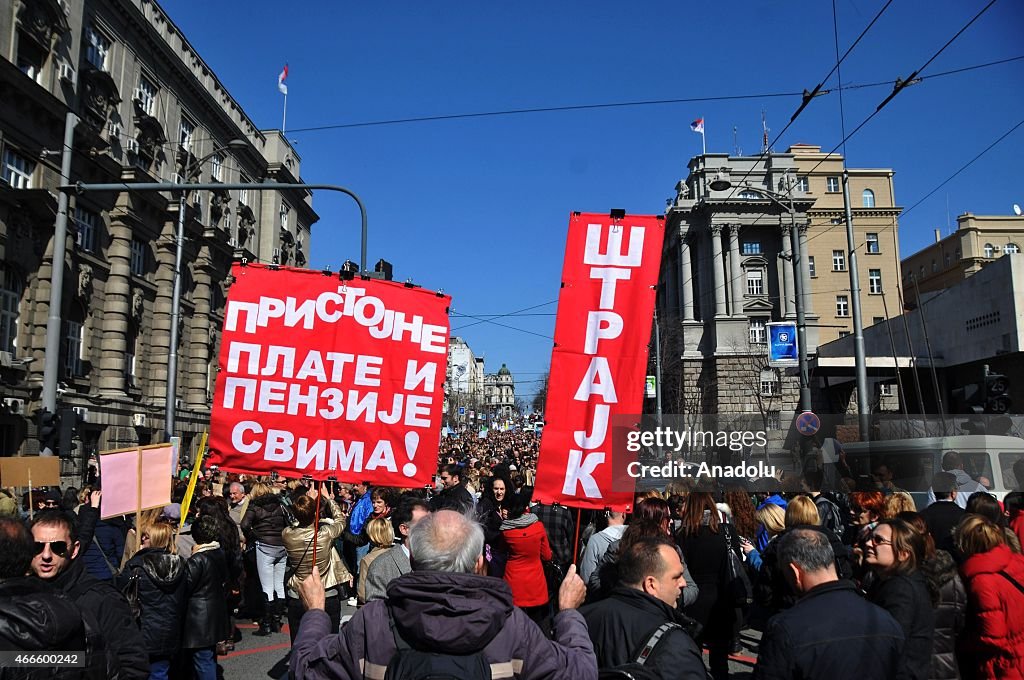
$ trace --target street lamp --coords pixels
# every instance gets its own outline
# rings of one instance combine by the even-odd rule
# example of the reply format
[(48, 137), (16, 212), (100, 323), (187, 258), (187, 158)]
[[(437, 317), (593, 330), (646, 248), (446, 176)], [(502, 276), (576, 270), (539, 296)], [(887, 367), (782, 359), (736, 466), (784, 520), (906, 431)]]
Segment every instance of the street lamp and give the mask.
[[(185, 220), (187, 204), (188, 189), (182, 189), (179, 193), (179, 198), (175, 262), (173, 274), (173, 285), (169, 352), (167, 368), (168, 373), (165, 402), (165, 430), (168, 441), (174, 436), (177, 398), (176, 394), (181, 292), (181, 273), (185, 235)], [(191, 154), (187, 154), (184, 169), (183, 184), (188, 184), (192, 179), (193, 168), (197, 175), (206, 161), (228, 149), (240, 149), (248, 147), (248, 142), (241, 139), (234, 139), (210, 152), (202, 158), (192, 163)]]
[[(789, 213), (791, 226), (790, 233), (792, 256), (792, 265), (794, 272), (794, 288), (797, 318), (798, 358), (800, 378), (799, 404), (801, 411), (811, 411), (811, 396), (809, 384), (809, 374), (807, 350), (805, 304), (801, 269), (803, 258), (796, 222), (796, 213), (792, 196), (793, 184), (787, 173), (787, 194), (782, 194), (758, 186), (743, 185), (743, 190), (753, 192), (763, 196)], [(731, 188), (732, 184), (724, 174), (718, 173), (708, 186), (715, 191), (723, 191)], [(787, 199), (787, 203), (783, 203), (782, 199)]]

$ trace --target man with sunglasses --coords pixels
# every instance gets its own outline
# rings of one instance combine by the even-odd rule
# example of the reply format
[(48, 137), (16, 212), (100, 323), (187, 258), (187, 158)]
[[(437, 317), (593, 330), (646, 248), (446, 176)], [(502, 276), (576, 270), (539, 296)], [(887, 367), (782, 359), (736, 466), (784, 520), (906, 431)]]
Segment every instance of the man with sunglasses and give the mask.
[(36, 515), (30, 526), (35, 554), (31, 562), (31, 569), (36, 578), (47, 582), (70, 598), (81, 611), (90, 613), (95, 619), (98, 627), (120, 666), (120, 680), (135, 678), (142, 680), (149, 677), (149, 664), (144, 641), (123, 595), (111, 585), (88, 574), (82, 561), (77, 558), (81, 551), (73, 518), (58, 510), (46, 510)]

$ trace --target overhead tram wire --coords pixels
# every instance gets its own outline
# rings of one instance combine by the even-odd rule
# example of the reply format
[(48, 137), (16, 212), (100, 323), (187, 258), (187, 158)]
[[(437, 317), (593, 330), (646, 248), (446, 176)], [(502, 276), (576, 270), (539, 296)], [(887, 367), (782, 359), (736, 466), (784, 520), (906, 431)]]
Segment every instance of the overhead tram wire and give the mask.
[(465, 314), (453, 309), (452, 314), (460, 314), (465, 317), (478, 320), (476, 322), (467, 324), (451, 329), (452, 332), (475, 326), (484, 323), (489, 323), (493, 319), (503, 318), (534, 309), (553, 304), (557, 304), (558, 299), (544, 303), (534, 305), (507, 313), (494, 316), (490, 319), (482, 318), (488, 315), (473, 315)]

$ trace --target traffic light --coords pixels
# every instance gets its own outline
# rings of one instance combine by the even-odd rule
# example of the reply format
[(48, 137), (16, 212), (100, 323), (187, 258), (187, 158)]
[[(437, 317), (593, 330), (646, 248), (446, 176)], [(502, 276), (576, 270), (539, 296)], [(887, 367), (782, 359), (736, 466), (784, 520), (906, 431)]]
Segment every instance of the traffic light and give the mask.
[(1006, 375), (990, 373), (986, 372), (984, 379), (984, 413), (1001, 415), (1009, 412), (1012, 402), (1009, 395), (1010, 385), (1009, 380)]
[(57, 453), (58, 441), (58, 430), (59, 420), (57, 414), (53, 413), (46, 409), (43, 409), (37, 412), (37, 437), (39, 441), (40, 454), (45, 455), (54, 455)]
[(59, 412), (58, 423), (58, 432), (59, 456), (66, 458), (72, 457), (77, 446), (74, 442), (74, 438), (76, 434), (79, 421), (79, 416), (73, 409), (63, 409)]

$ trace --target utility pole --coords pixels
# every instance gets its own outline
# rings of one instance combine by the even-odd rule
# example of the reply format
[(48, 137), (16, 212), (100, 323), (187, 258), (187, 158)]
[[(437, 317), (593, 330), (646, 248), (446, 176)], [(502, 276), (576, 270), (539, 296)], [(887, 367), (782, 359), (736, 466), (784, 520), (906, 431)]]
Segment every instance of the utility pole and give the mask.
[(655, 354), (656, 382), (656, 413), (659, 427), (661, 425), (662, 413), (662, 372), (661, 351), (659, 322), (656, 307), (654, 313)]
[[(41, 398), (43, 412), (56, 413), (56, 392), (59, 370), (60, 346), (62, 334), (62, 306), (64, 271), (69, 203), (69, 195), (65, 192), (60, 192), (58, 199), (58, 208), (54, 230), (51, 275), (51, 286), (46, 331), (43, 385)], [(78, 116), (69, 110), (66, 114), (61, 161), (61, 185), (70, 184), (70, 176), (75, 127), (78, 121)], [(44, 446), (39, 455), (54, 455), (54, 451)]]
[(797, 321), (798, 357), (800, 380), (799, 403), (800, 411), (812, 411), (807, 350), (806, 315), (802, 273), (804, 255), (802, 251), (796, 219), (796, 215), (793, 197), (793, 184), (792, 179), (787, 173), (787, 190), (790, 218), (790, 233), (792, 256), (792, 266), (794, 274), (794, 290)]
[(870, 441), (870, 415), (867, 391), (866, 358), (860, 297), (859, 271), (857, 261), (857, 245), (855, 241), (850, 200), (848, 171), (844, 166), (843, 175), (843, 194), (849, 256), (851, 301), (852, 307), (854, 331), (855, 371), (858, 408), (858, 419), (860, 440), (865, 442)]

